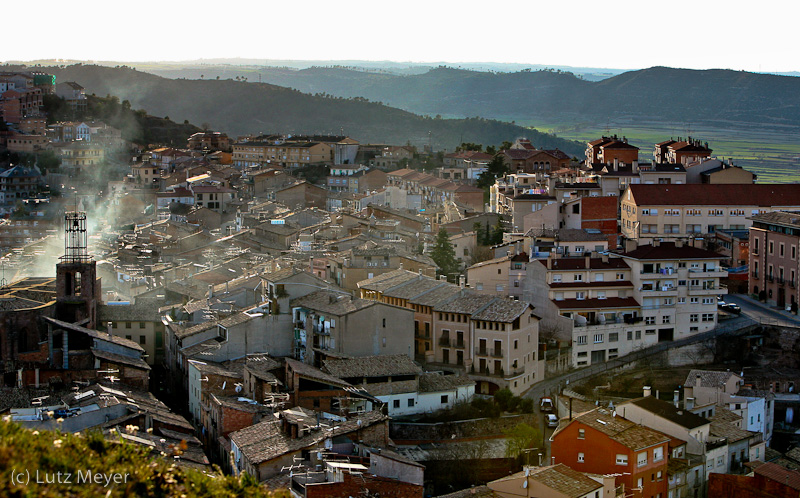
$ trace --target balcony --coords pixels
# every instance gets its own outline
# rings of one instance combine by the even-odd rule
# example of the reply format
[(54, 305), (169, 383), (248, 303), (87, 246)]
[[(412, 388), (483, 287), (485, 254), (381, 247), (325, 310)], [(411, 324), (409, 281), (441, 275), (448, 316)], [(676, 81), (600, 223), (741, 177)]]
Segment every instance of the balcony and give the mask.
[(415, 330), (414, 335), (415, 338), (418, 339), (430, 340), (431, 339), (429, 330), (428, 332), (424, 332), (420, 330)]
[(440, 337), (438, 343), (440, 346), (449, 347), (451, 346), (451, 341), (449, 337)]
[(485, 348), (475, 347), (475, 356), (489, 356), (497, 358), (503, 358), (503, 349), (499, 348)]
[(460, 349), (464, 349), (466, 346), (465, 347), (465, 342), (462, 340), (452, 339), (450, 342), (450, 346), (454, 348)]
[(752, 271), (751, 274), (751, 276), (755, 278), (759, 278), (759, 272), (757, 271)]
[(723, 278), (727, 277), (727, 271), (720, 268), (710, 268), (706, 269), (698, 268), (690, 268), (689, 271), (691, 278), (704, 277), (708, 277), (712, 278), (716, 277)]

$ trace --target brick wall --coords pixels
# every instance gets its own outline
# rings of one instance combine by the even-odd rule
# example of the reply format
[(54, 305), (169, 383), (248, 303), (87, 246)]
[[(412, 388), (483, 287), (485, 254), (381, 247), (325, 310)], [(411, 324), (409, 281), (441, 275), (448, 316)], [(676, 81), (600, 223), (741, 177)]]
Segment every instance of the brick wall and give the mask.
[(343, 482), (310, 484), (306, 486), (306, 498), (347, 498), (355, 496), (379, 496), (383, 498), (423, 498), (423, 486), (403, 482), (392, 479), (368, 475), (360, 476), (355, 476), (345, 473)]

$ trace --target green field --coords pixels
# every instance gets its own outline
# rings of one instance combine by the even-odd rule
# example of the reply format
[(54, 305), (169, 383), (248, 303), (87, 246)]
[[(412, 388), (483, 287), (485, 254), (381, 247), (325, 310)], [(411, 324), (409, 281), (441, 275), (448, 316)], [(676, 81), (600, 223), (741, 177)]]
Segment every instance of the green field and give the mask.
[(610, 121), (605, 125), (595, 123), (561, 124), (538, 121), (519, 123), (569, 139), (587, 141), (611, 134), (627, 137), (630, 143), (640, 148), (640, 160), (652, 161), (653, 144), (672, 138), (691, 136), (708, 143), (713, 150), (713, 155), (719, 158), (732, 159), (734, 164), (757, 173), (759, 183), (779, 183), (800, 182), (800, 131), (793, 127), (782, 127), (770, 126), (758, 127), (741, 123), (699, 124), (640, 122), (635, 123)]

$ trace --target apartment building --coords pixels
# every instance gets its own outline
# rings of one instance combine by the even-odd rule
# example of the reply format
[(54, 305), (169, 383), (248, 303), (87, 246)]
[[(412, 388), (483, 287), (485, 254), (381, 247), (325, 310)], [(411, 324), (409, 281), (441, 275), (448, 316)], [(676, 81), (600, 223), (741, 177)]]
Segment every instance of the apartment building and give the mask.
[(232, 145), (233, 153), (233, 165), (238, 168), (258, 166), (284, 166), (294, 168), (307, 165), (334, 162), (334, 148), (328, 143), (301, 143), (277, 141), (258, 141), (237, 142)]
[(617, 484), (622, 486), (636, 498), (653, 497), (657, 496), (666, 497), (668, 488), (669, 436), (621, 417), (618, 413), (601, 408), (597, 408), (579, 415), (571, 420), (562, 420), (559, 426), (550, 438), (552, 459), (555, 464), (564, 464), (580, 472), (603, 475), (618, 474)]
[(655, 144), (653, 156), (656, 163), (687, 164), (705, 159), (711, 155), (712, 151), (709, 147), (708, 141), (704, 143), (697, 139), (690, 137), (683, 139), (679, 137), (677, 141), (672, 139)]
[(466, 269), (467, 281), (472, 288), (481, 293), (489, 295), (506, 296), (518, 300), (522, 298), (525, 286), (526, 267), (530, 263), (527, 253), (521, 252), (513, 255), (509, 255), (475, 264)]
[(61, 150), (62, 168), (74, 171), (80, 171), (89, 170), (99, 165), (104, 161), (105, 153), (103, 146), (87, 142), (77, 141), (79, 142), (72, 142), (65, 146)]
[(654, 239), (669, 240), (705, 238), (713, 235), (717, 229), (741, 230), (749, 228), (752, 223), (750, 216), (781, 210), (800, 210), (800, 184), (706, 184), (652, 185), (632, 184), (626, 191), (621, 202), (621, 232), (624, 237), (646, 243)]
[(798, 292), (798, 276), (800, 276), (800, 258), (797, 253), (800, 246), (800, 212), (774, 212), (755, 215), (750, 218), (752, 225), (749, 235), (749, 269), (751, 273), (749, 283), (749, 291), (768, 303), (797, 313), (800, 296)]
[(476, 393), (491, 394), (498, 389), (506, 387), (516, 394), (523, 392), (534, 383), (543, 379), (544, 363), (539, 353), (539, 319), (528, 302), (479, 294), (468, 289), (403, 270), (398, 270), (359, 283), (362, 297), (414, 310), (417, 359), (438, 368), (464, 373), (477, 382)]

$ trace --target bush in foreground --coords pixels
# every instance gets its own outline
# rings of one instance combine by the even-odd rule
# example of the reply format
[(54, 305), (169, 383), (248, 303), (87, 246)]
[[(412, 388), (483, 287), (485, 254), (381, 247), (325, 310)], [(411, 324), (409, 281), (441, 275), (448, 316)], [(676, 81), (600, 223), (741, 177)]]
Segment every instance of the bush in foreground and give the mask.
[(224, 475), (219, 471), (208, 473), (184, 468), (165, 458), (152, 457), (149, 451), (140, 446), (123, 442), (109, 442), (99, 432), (68, 434), (57, 431), (32, 431), (10, 422), (0, 420), (0, 496), (74, 497), (117, 496), (149, 496), (160, 497), (185, 496), (186, 498), (240, 496), (280, 498), (288, 496), (288, 492), (270, 492), (247, 474), (237, 477)]

